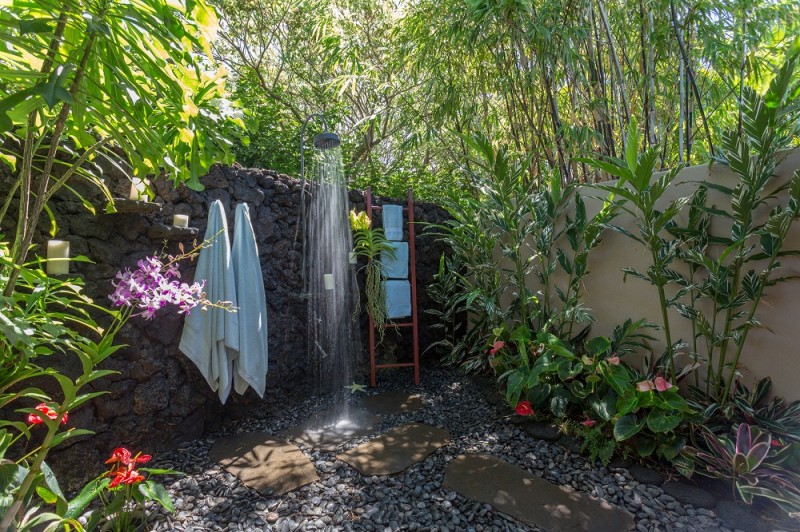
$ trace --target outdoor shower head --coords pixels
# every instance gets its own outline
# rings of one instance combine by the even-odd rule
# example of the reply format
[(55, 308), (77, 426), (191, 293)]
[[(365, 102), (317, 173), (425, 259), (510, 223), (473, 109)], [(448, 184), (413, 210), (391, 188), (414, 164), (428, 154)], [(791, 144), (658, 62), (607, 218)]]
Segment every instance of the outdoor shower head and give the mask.
[(341, 143), (340, 139), (338, 135), (334, 133), (326, 131), (315, 136), (313, 141), (314, 147), (320, 150), (326, 150), (338, 147)]

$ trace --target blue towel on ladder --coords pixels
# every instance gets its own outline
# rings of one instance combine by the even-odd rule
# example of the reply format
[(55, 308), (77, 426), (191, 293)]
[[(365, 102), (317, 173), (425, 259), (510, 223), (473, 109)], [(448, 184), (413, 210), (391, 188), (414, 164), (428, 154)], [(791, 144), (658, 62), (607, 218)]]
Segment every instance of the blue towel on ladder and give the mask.
[(411, 289), (409, 281), (405, 280), (385, 280), (386, 298), (387, 316), (391, 319), (407, 317), (411, 316)]
[(383, 268), (383, 275), (390, 279), (407, 279), (409, 271), (409, 250), (407, 242), (389, 242), (394, 251), (394, 258), (382, 253), (380, 258)]
[(386, 239), (393, 241), (401, 241), (403, 237), (403, 208), (399, 205), (384, 205), (382, 210), (383, 214), (383, 223)]

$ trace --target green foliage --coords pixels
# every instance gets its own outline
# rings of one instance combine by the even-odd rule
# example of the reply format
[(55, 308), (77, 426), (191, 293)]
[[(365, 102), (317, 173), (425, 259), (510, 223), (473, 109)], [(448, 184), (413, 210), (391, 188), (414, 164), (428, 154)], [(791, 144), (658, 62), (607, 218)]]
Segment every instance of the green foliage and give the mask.
[[(797, 92), (794, 76), (796, 59), (791, 56), (780, 69), (763, 96), (748, 88), (742, 89), (741, 130), (726, 133), (722, 138), (722, 154), (739, 181), (733, 188), (712, 182), (701, 184), (693, 196), (678, 198), (663, 206), (659, 202), (677, 175), (677, 168), (655, 178), (654, 172), (657, 153), (652, 149), (638, 155), (639, 138), (632, 126), (628, 138), (626, 160), (584, 160), (590, 164), (619, 178), (616, 185), (595, 185), (609, 195), (614, 207), (626, 212), (634, 218), (638, 233), (613, 225), (608, 226), (640, 243), (650, 253), (651, 263), (646, 273), (626, 267), (625, 274), (647, 281), (657, 289), (662, 317), (662, 326), (667, 344), (665, 354), (672, 382), (692, 365), (677, 370), (675, 359), (688, 348), (695, 367), (702, 361), (707, 361), (705, 394), (724, 407), (733, 397), (733, 383), (738, 379), (737, 366), (750, 330), (760, 325), (756, 313), (765, 289), (789, 278), (773, 275), (780, 266), (780, 257), (797, 253), (782, 248), (788, 232), (800, 212), (800, 173), (795, 173), (784, 186), (772, 186), (777, 152), (786, 147), (796, 132), (796, 102), (788, 96)], [(673, 340), (670, 324), (670, 308), (692, 322), (693, 336), (691, 344)], [(723, 218), (730, 222), (730, 235), (716, 235), (711, 232), (714, 219)], [(729, 206), (706, 205), (709, 188), (725, 196)], [(675, 217), (688, 205), (688, 224), (679, 226)], [(778, 193), (787, 196), (785, 203), (776, 205)], [(711, 253), (711, 243), (722, 246), (722, 251)], [(667, 285), (675, 286), (675, 295), (667, 296)]]
[(432, 316), (434, 321), (429, 328), (442, 332), (442, 337), (429, 345), (428, 350), (436, 350), (442, 355), (444, 363), (451, 366), (456, 362), (450, 358), (453, 354), (462, 352), (464, 339), (469, 333), (464, 331), (466, 319), (460, 312), (458, 286), (459, 278), (455, 273), (458, 269), (454, 257), (443, 254), (440, 258), (439, 266), (437, 272), (434, 276), (432, 284), (428, 286), (428, 293), (435, 306), (425, 309), (425, 313)]
[(217, 0), (225, 20), (215, 52), (237, 78), (236, 98), (260, 120), (250, 130), (254, 145), (237, 149), (237, 158), (290, 171), (297, 166), (297, 130), (306, 113), (323, 110), (342, 136), (347, 170), (358, 186), (371, 185), (384, 196), (400, 196), (410, 182), (420, 198), (442, 198), (462, 186), (457, 170), (469, 156), (469, 148), (459, 135), (482, 130), (518, 154), (532, 157), (525, 176), (538, 188), (546, 186), (547, 176), (556, 168), (565, 181), (594, 181), (602, 176), (574, 159), (595, 152), (621, 158), (626, 150), (626, 130), (632, 117), (639, 121), (644, 146), (658, 148), (658, 168), (708, 161), (724, 130), (737, 125), (739, 90), (742, 84), (762, 89), (800, 29), (794, 0), (740, 2), (702, 0), (691, 5), (663, 0), (648, 3), (600, 2), (570, 3), (563, 0), (507, 1), (417, 0), (409, 3), (384, 0)]
[(668, 309), (680, 305), (681, 291), (677, 297), (668, 298), (664, 287), (679, 275), (670, 267), (678, 256), (677, 240), (666, 240), (662, 235), (674, 222), (674, 218), (691, 199), (681, 198), (672, 201), (665, 207), (657, 206), (670, 185), (676, 178), (681, 168), (675, 167), (656, 179), (654, 175), (659, 153), (653, 147), (641, 154), (638, 153), (639, 137), (633, 121), (627, 137), (627, 148), (624, 160), (606, 159), (582, 159), (587, 163), (618, 178), (615, 185), (594, 185), (599, 189), (609, 194), (614, 209), (621, 210), (632, 216), (639, 233), (632, 233), (622, 226), (609, 224), (610, 228), (636, 241), (648, 251), (651, 261), (647, 271), (643, 273), (631, 268), (624, 269), (625, 274), (647, 281), (656, 287), (659, 299), (662, 318), (661, 326), (666, 340), (666, 353), (669, 364), (669, 378), (675, 383), (677, 375), (675, 364), (676, 355), (683, 344), (679, 342), (673, 343)]
[[(592, 322), (589, 310), (581, 305), (579, 294), (586, 275), (589, 253), (600, 243), (601, 227), (615, 216), (609, 208), (592, 217), (587, 216), (583, 201), (573, 185), (562, 188), (559, 177), (554, 174), (548, 187), (537, 191), (525, 176), (530, 160), (513, 156), (507, 147), (496, 147), (482, 134), (461, 139), (472, 148), (473, 157), (465, 173), (471, 186), (467, 194), (461, 193), (444, 202), (452, 219), (429, 228), (450, 248), (453, 267), (450, 271), (455, 280), (448, 278), (448, 291), (452, 296), (450, 315), (465, 314), (472, 320), (463, 339), (453, 345), (450, 353), (445, 355), (447, 362), (469, 371), (487, 368), (485, 346), (492, 336), (492, 330), (507, 322), (536, 330), (545, 330), (572, 337), (575, 324)], [(535, 293), (530, 279), (538, 280), (539, 292)], [(589, 330), (584, 329), (574, 335), (576, 341)], [(571, 203), (575, 205), (574, 213), (567, 213)], [(561, 272), (565, 281), (558, 280)]]
[[(231, 140), (243, 124), (225, 98), (222, 72), (216, 72), (210, 57), (209, 37), (216, 25), (216, 13), (202, 0), (166, 3), (161, 0), (136, 0), (129, 2), (70, 0), (46, 0), (38, 2), (12, 1), (0, 8), (0, 32), (6, 45), (0, 53), (0, 122), (6, 141), (2, 150), (14, 173), (11, 191), (0, 209), (0, 223), (11, 226), (6, 219), (10, 206), (16, 199), (18, 216), (11, 254), (12, 262), (20, 267), (26, 260), (41, 213), (54, 193), (63, 187), (76, 192), (69, 184), (72, 179), (85, 180), (101, 188), (110, 200), (95, 161), (102, 156), (116, 165), (120, 149), (126, 156), (134, 176), (153, 174), (163, 168), (172, 179), (200, 190), (199, 178), (213, 163), (231, 161)], [(3, 292), (7, 297), (12, 293), (17, 274), (12, 274)]]
[(616, 451), (617, 443), (613, 437), (609, 437), (604, 430), (605, 424), (600, 424), (587, 427), (580, 427), (577, 431), (578, 436), (582, 438), (581, 452), (588, 452), (590, 464), (599, 459), (603, 466), (608, 466)]

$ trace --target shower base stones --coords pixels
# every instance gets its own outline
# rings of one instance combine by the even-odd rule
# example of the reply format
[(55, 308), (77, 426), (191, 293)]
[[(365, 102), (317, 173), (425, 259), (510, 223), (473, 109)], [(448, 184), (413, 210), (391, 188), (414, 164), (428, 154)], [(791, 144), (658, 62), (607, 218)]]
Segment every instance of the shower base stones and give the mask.
[(425, 407), (425, 403), (420, 396), (401, 391), (388, 391), (363, 398), (361, 401), (362, 406), (370, 412), (380, 415), (395, 415), (414, 412)]
[(342, 445), (354, 439), (363, 437), (376, 432), (381, 420), (378, 416), (363, 409), (352, 408), (344, 414), (340, 409), (330, 408), (318, 413), (299, 425), (284, 432), (285, 437), (297, 443), (313, 449), (333, 451)]
[(376, 476), (396, 474), (423, 460), (438, 449), (449, 443), (450, 435), (448, 430), (419, 423), (408, 423), (390, 430), (382, 435), (335, 457), (353, 466), (364, 476)]
[(226, 470), (240, 479), (245, 485), (266, 495), (281, 495), (300, 487), (318, 481), (319, 477), (314, 466), (298, 447), (280, 439), (262, 432), (252, 432), (254, 433), (236, 434), (219, 439), (209, 452), (209, 458), (217, 462)]
[(453, 490), (470, 499), (489, 504), (501, 512), (521, 521), (529, 523), (547, 531), (575, 530), (604, 532), (609, 531), (626, 531), (634, 528), (634, 520), (631, 514), (602, 500), (595, 500), (566, 486), (554, 484), (507, 462), (486, 454), (464, 454), (452, 460), (447, 467), (444, 479), (444, 488)]

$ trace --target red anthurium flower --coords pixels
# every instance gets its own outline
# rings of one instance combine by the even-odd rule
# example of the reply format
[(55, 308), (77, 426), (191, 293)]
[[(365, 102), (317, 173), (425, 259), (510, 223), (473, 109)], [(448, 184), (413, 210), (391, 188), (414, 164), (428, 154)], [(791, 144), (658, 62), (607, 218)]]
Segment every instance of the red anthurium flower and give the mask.
[(529, 401), (522, 401), (518, 403), (515, 409), (516, 414), (523, 416), (529, 416), (534, 415), (534, 411)]
[(123, 465), (127, 466), (134, 465), (137, 463), (145, 463), (150, 461), (152, 457), (149, 455), (138, 453), (134, 456), (132, 456), (129, 450), (125, 448), (116, 448), (112, 453), (111, 457), (104, 463), (108, 464), (118, 462)]
[(775, 439), (771, 439), (771, 443), (770, 441), (771, 446), (776, 447), (782, 447), (783, 445), (779, 440)]
[(109, 489), (115, 488), (121, 484), (128, 484), (128, 485), (143, 481), (145, 477), (141, 473), (131, 468), (126, 469), (119, 469), (114, 473), (114, 477), (109, 484)]
[[(56, 419), (58, 415), (56, 411), (50, 407), (45, 403), (41, 403), (35, 407), (35, 410), (41, 412), (49, 418), (49, 419), (54, 420)], [(43, 423), (42, 417), (32, 413), (27, 416), (27, 421), (29, 424), (36, 425)], [(64, 413), (61, 420), (61, 424), (66, 424), (68, 419), (68, 413)]]
[(620, 360), (619, 356), (613, 356), (606, 359), (606, 361), (610, 364), (615, 366), (620, 364)]
[(582, 425), (586, 427), (593, 427), (597, 422), (594, 420), (588, 418), (581, 422), (581, 426)]
[(489, 354), (493, 356), (497, 354), (501, 349), (505, 347), (505, 343), (503, 341), (499, 340), (493, 343), (493, 347), (489, 350)]
[(131, 455), (130, 451), (125, 448), (116, 448), (112, 453), (111, 457), (104, 463), (108, 464), (118, 462), (127, 465), (130, 463)]

